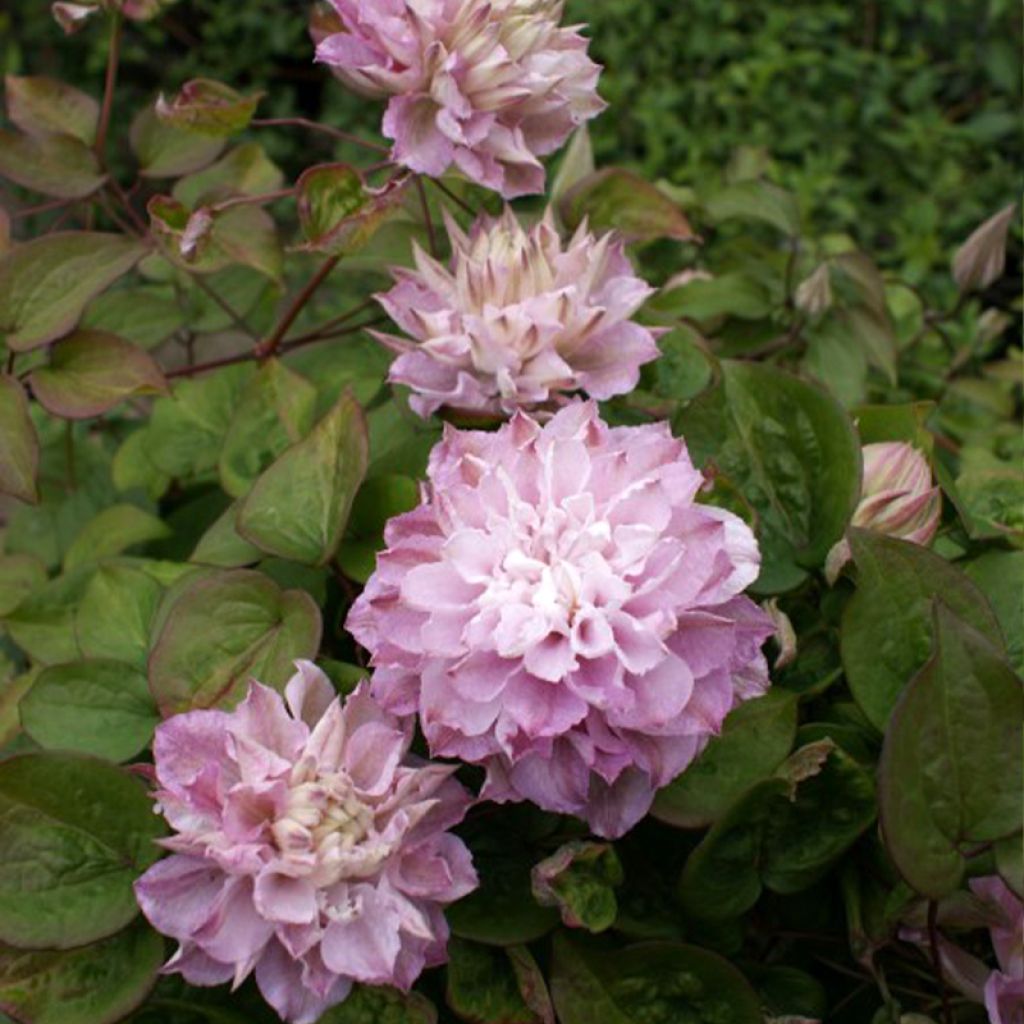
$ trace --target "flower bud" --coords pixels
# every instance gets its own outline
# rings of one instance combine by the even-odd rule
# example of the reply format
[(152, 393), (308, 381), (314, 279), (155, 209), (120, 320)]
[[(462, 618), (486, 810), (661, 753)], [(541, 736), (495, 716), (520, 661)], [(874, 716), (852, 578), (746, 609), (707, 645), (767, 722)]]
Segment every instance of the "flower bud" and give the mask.
[(1006, 242), (1009, 226), (1016, 211), (1016, 204), (1010, 204), (978, 227), (963, 244), (954, 256), (952, 273), (961, 292), (985, 289), (1001, 276), (1005, 267)]
[[(851, 521), (852, 526), (868, 529), (926, 546), (936, 533), (941, 514), (941, 495), (938, 487), (934, 486), (928, 461), (919, 450), (904, 442), (884, 442), (864, 445), (862, 495)], [(833, 583), (850, 557), (849, 543), (844, 539), (833, 547), (826, 559), (825, 574), (829, 584)]]
[(828, 263), (823, 263), (797, 287), (794, 299), (797, 308), (810, 316), (817, 316), (829, 309), (832, 304), (832, 296)]

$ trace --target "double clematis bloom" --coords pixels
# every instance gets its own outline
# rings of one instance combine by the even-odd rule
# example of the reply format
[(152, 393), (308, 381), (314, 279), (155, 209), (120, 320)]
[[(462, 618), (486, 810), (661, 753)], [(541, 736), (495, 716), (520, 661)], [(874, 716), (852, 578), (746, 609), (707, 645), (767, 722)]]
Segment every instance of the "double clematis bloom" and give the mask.
[(759, 575), (759, 551), (751, 531), (734, 514), (695, 502), (704, 480), (666, 424), (610, 428), (599, 419), (594, 403), (577, 402), (561, 410), (544, 426), (521, 413), (494, 433), (448, 430), (431, 457), (423, 503), (389, 522), (376, 571), (348, 617), (347, 627), (373, 655), (373, 693), (395, 714), (417, 714), (433, 752), (486, 766), (484, 798), (531, 801), (543, 808), (585, 817), (597, 834), (621, 836), (648, 811), (654, 794), (696, 758), (733, 706), (766, 690), (769, 678), (760, 646), (774, 630), (769, 617), (741, 592)]
[(411, 170), (437, 177), (455, 165), (466, 177), (509, 198), (544, 191), (545, 171), (538, 158), (559, 149), (574, 128), (599, 113), (606, 106), (595, 91), (600, 69), (586, 54), (587, 42), (574, 27), (560, 27), (563, 0), (331, 0), (342, 29), (320, 38), (316, 59), (329, 65), (347, 85), (366, 96), (389, 99), (382, 132), (394, 141), (392, 159)]
[(295, 1024), (313, 1024), (328, 1007), (345, 1000), (354, 980), (409, 988), (423, 968), (444, 961), (448, 931), (441, 907), (475, 888), (476, 877), (467, 848), (446, 830), (463, 818), (470, 796), (451, 776), (455, 768), (409, 760), (410, 729), (379, 708), (362, 686), (342, 705), (318, 668), (301, 661), (282, 698), (278, 693), (254, 682), (245, 701), (234, 711), (202, 710), (175, 716), (158, 727), (154, 745), (159, 807), (176, 833), (164, 843), (173, 853), (150, 868), (135, 884), (139, 905), (154, 927), (181, 944), (165, 970), (178, 972), (194, 985), (239, 984), (253, 971), (262, 994), (284, 1019)]
[[(933, 483), (931, 469), (925, 455), (913, 446), (903, 442), (883, 442), (865, 445), (862, 450), (863, 458), (862, 496), (851, 520), (851, 526), (872, 530), (921, 545), (928, 545), (936, 533), (941, 517), (941, 491)], [(846, 539), (837, 543), (827, 556), (825, 570), (828, 581), (832, 584), (852, 555)]]
[(1001, 911), (1005, 920), (989, 929), (999, 968), (990, 974), (984, 987), (983, 996), (991, 1024), (1024, 1024), (1024, 903), (998, 875), (970, 880), (970, 887), (974, 894), (988, 901)]
[(449, 270), (417, 248), (415, 270), (396, 269), (397, 285), (377, 299), (392, 318), (414, 341), (385, 334), (376, 336), (399, 354), (391, 368), (390, 380), (412, 388), (411, 406), (424, 418), (443, 406), (488, 415), (508, 415), (519, 409), (550, 410), (567, 401), (567, 393), (581, 388), (599, 400), (627, 392), (637, 385), (640, 366), (658, 356), (655, 331), (629, 320), (654, 290), (634, 274), (621, 241), (609, 234), (596, 238), (583, 226), (564, 247), (549, 213), (527, 232), (508, 208), (499, 219), (483, 218), (466, 236), (450, 218), (446, 221), (454, 252)]

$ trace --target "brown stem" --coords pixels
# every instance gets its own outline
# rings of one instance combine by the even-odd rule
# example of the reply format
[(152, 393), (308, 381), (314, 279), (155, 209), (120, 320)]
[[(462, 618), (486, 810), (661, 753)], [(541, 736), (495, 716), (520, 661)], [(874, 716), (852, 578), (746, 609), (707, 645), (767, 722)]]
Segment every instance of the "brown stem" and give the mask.
[(936, 900), (930, 900), (928, 907), (928, 916), (927, 920), (930, 949), (935, 976), (941, 996), (943, 1024), (953, 1024), (952, 1011), (949, 1000), (949, 994), (946, 986), (942, 964), (937, 923), (937, 914), (938, 908)]
[(78, 201), (74, 199), (62, 198), (53, 200), (18, 210), (11, 215), (12, 219), (17, 219), (53, 210)]
[(428, 180), (454, 202), (464, 211), (474, 217), (478, 216), (478, 211), (460, 197), (441, 181), (435, 178), (429, 178)]
[(433, 220), (430, 213), (429, 204), (421, 175), (417, 175), (414, 180), (424, 218), (431, 255), (436, 259), (439, 253), (436, 235)]
[(366, 310), (373, 308), (376, 304), (376, 299), (370, 298), (354, 307), (345, 313), (327, 320), (316, 328), (303, 334), (287, 340), (286, 344), (291, 345), (295, 343), (310, 340), (318, 340), (324, 337), (334, 328), (345, 323)]
[(221, 212), (237, 206), (268, 203), (279, 199), (293, 196), (295, 192), (294, 187), (290, 187), (259, 195), (247, 195), (234, 197), (225, 200), (210, 207), (211, 212)]
[(133, 206), (128, 196), (120, 184), (112, 174), (107, 180), (115, 196), (141, 235), (147, 235), (149, 229), (147, 224), (138, 213)]
[(334, 128), (305, 118), (266, 118), (253, 120), (249, 123), (254, 127), (291, 126), (302, 127), (329, 135), (340, 140), (377, 152), (386, 154), (390, 152), (389, 147), (362, 139), (349, 133)]
[(340, 257), (335, 255), (327, 259), (291, 303), (270, 336), (256, 346), (255, 355), (258, 359), (265, 359), (275, 352), (289, 329), (303, 308), (339, 261)]
[(105, 152), (107, 136), (112, 110), (120, 53), (120, 47), (122, 28), (122, 19), (120, 13), (116, 11), (111, 14), (111, 27), (106, 70), (103, 100), (95, 138), (94, 149), (101, 162), (105, 164)]

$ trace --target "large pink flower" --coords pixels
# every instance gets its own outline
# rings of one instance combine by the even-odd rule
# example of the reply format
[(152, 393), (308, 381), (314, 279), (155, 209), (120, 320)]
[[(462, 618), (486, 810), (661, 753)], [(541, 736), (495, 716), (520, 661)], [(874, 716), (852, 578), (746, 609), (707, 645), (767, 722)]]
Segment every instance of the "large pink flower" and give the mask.
[(561, 410), (544, 427), (521, 412), (495, 433), (448, 431), (431, 458), (423, 504), (389, 523), (375, 573), (350, 613), (347, 626), (374, 657), (373, 693), (394, 713), (417, 713), (433, 752), (487, 766), (484, 796), (497, 800), (528, 799), (546, 809), (584, 816), (599, 835), (618, 837), (646, 814), (656, 788), (668, 783), (694, 759), (736, 703), (765, 691), (769, 678), (760, 646), (773, 630), (771, 620), (741, 592), (758, 575), (759, 551), (748, 526), (727, 511), (694, 502), (704, 480), (666, 425), (610, 428), (599, 419), (594, 403), (577, 402)]
[(586, 54), (587, 42), (575, 28), (559, 26), (563, 0), (331, 0), (343, 30), (320, 39), (316, 59), (327, 64), (351, 87), (371, 97), (390, 97), (383, 124), (384, 135), (394, 140), (393, 160), (415, 171), (433, 176), (443, 175), (453, 163), (470, 179), (510, 197), (544, 191), (544, 169), (538, 158), (560, 148), (574, 127), (599, 113), (605, 105), (595, 92), (600, 69)]
[(1002, 913), (1004, 921), (989, 929), (999, 968), (990, 974), (984, 989), (984, 1000), (991, 1024), (1024, 1024), (1024, 902), (996, 875), (971, 880), (969, 884), (974, 894), (987, 900)]
[(446, 830), (462, 818), (470, 797), (451, 776), (454, 768), (409, 760), (410, 730), (378, 707), (363, 685), (342, 705), (317, 667), (302, 661), (285, 691), (288, 711), (278, 693), (254, 682), (245, 701), (232, 713), (207, 709), (175, 716), (158, 727), (154, 747), (159, 806), (176, 833), (164, 843), (174, 854), (154, 864), (135, 885), (142, 912), (158, 930), (180, 942), (179, 949), (167, 966), (195, 985), (238, 984), (253, 970), (263, 995), (284, 1019), (295, 1024), (313, 1024), (329, 1006), (345, 1000), (353, 981), (409, 987), (424, 967), (444, 961), (448, 931), (441, 907), (474, 889), (477, 880), (466, 846)]
[(620, 241), (610, 234), (597, 239), (582, 226), (567, 245), (562, 244), (549, 213), (527, 232), (508, 208), (501, 218), (479, 220), (467, 237), (449, 217), (447, 223), (453, 251), (450, 271), (416, 248), (416, 270), (396, 269), (397, 285), (378, 299), (393, 320), (416, 342), (390, 335), (376, 336), (401, 354), (391, 366), (390, 380), (412, 387), (411, 406), (425, 418), (442, 406), (488, 414), (509, 414), (519, 409), (550, 409), (567, 401), (567, 393), (581, 388), (600, 400), (635, 388), (641, 365), (657, 357), (656, 331), (629, 320), (654, 290), (634, 274)]

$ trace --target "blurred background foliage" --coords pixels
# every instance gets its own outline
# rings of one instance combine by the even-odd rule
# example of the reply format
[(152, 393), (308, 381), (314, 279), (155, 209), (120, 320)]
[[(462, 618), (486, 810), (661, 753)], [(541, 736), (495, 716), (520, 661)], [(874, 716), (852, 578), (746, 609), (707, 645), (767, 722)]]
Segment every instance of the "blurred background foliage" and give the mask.
[[(885, 268), (915, 283), (946, 281), (950, 250), (981, 220), (1020, 194), (1024, 147), (1020, 114), (1022, 14), (1014, 0), (682, 0), (568, 0), (569, 19), (588, 23), (595, 55), (607, 68), (600, 87), (612, 110), (592, 126), (598, 163), (616, 162), (686, 189), (720, 181), (731, 159), (759, 160), (770, 178), (796, 194), (812, 234), (847, 233)], [(338, 88), (324, 69), (313, 64), (305, 26), (309, 3), (258, 0), (236, 5), (218, 0), (181, 0), (156, 19), (127, 33), (121, 80), (123, 110), (134, 109), (159, 88), (173, 89), (191, 77), (210, 74), (239, 88), (264, 88), (261, 116), (301, 115), (372, 133), (379, 123), (380, 108)], [(98, 19), (74, 39), (65, 39), (40, 0), (9, 0), (0, 17), (3, 69), (9, 73), (49, 74), (92, 89), (101, 80), (106, 40)], [(292, 172), (331, 154), (330, 146), (299, 133), (277, 133), (266, 141), (271, 156)]]

